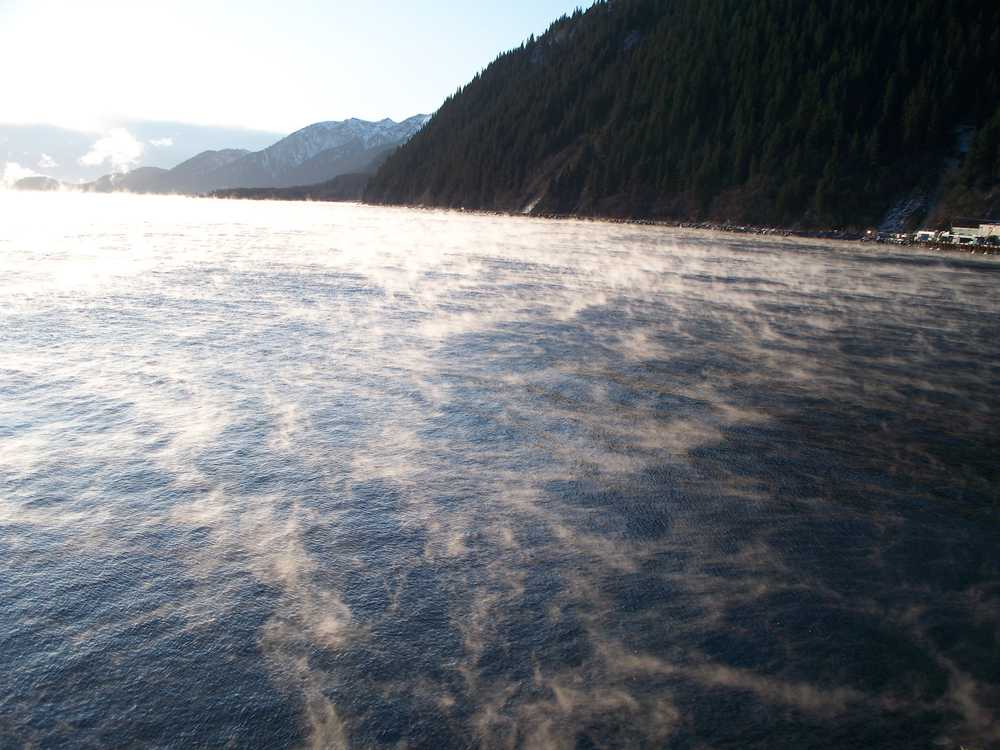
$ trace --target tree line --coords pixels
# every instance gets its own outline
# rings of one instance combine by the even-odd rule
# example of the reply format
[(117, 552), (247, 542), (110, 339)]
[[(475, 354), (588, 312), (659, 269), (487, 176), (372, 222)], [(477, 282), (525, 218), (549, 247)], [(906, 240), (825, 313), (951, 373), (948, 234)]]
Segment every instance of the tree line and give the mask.
[(610, 0), (557, 20), (545, 33), (502, 55), (446, 101), (428, 125), (385, 163), (367, 187), (366, 200), (482, 209), (694, 220), (714, 219), (764, 224), (831, 226), (871, 224), (901, 195), (917, 189), (932, 193), (950, 159), (961, 158), (962, 133), (974, 134), (961, 170), (963, 184), (985, 187), (1000, 179), (1000, 3), (969, 0)]

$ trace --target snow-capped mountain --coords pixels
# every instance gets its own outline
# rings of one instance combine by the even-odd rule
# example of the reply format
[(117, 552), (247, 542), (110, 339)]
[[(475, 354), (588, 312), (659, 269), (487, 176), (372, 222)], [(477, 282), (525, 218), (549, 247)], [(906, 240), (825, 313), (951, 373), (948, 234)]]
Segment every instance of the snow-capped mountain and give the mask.
[[(373, 122), (353, 118), (348, 120), (316, 123), (293, 133), (264, 150), (246, 155), (203, 175), (195, 192), (205, 192), (218, 189), (253, 187), (284, 187), (328, 180), (347, 172), (361, 171), (388, 149), (406, 142), (430, 119), (430, 115), (418, 115), (397, 123), (390, 119)], [(186, 187), (184, 192), (193, 191)]]
[(354, 118), (345, 121), (316, 123), (293, 133), (270, 147), (248, 158), (277, 179), (286, 171), (305, 162), (324, 151), (359, 141), (365, 150), (407, 141), (429, 120), (429, 116), (418, 115), (398, 123), (388, 118), (375, 123)]

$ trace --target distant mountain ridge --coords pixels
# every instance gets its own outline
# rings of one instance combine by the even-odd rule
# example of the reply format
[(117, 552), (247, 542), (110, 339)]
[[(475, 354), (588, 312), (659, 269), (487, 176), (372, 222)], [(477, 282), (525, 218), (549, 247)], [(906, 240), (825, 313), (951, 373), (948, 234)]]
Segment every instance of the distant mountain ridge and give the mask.
[(199, 192), (200, 182), (213, 173), (247, 156), (253, 152), (243, 149), (207, 150), (181, 163), (168, 172), (169, 177), (163, 177), (163, 183), (169, 182), (171, 190), (182, 193)]
[(126, 173), (106, 175), (94, 182), (80, 187), (87, 192), (97, 192), (104, 193), (122, 191), (141, 193), (153, 192), (161, 179), (169, 172), (165, 169), (154, 167), (141, 167)]
[[(341, 175), (372, 173), (393, 150), (407, 141), (427, 123), (430, 115), (416, 115), (400, 122), (387, 119), (373, 122), (352, 118), (347, 120), (315, 123), (299, 130), (256, 152), (239, 149), (210, 150), (200, 153), (169, 170), (145, 166), (122, 174), (106, 175), (91, 183), (63, 187), (91, 192), (107, 192), (124, 191), (142, 193), (203, 194), (221, 190), (284, 188), (329, 181)], [(38, 189), (39, 181), (16, 183), (21, 189)]]
[(19, 172), (31, 172), (69, 184), (92, 182), (107, 174), (113, 167), (106, 161), (83, 159), (94, 147), (96, 142), (108, 135), (111, 130), (122, 129), (141, 146), (142, 152), (132, 167), (149, 166), (168, 169), (207, 150), (236, 147), (254, 151), (264, 149), (287, 134), (280, 132), (258, 131), (236, 127), (191, 125), (183, 123), (163, 121), (120, 120), (104, 125), (102, 130), (82, 131), (48, 125), (0, 123), (0, 182), (3, 177), (4, 165), (8, 163), (17, 167)]
[(196, 192), (206, 192), (224, 189), (288, 187), (329, 180), (341, 174), (362, 171), (383, 152), (408, 141), (429, 119), (429, 115), (416, 115), (398, 123), (390, 119), (373, 122), (352, 118), (347, 120), (315, 123), (295, 132), (264, 150), (247, 155), (203, 176)]

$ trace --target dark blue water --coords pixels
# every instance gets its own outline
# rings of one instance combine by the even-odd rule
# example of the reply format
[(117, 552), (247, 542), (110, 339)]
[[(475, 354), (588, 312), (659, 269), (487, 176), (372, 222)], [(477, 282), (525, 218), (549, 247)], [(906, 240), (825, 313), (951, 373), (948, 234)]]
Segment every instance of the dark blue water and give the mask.
[(889, 254), (863, 247), (614, 226), (349, 207), (104, 196), (3, 196), (0, 204), (0, 747), (345, 747), (992, 748), (1000, 740), (1000, 263), (976, 256)]

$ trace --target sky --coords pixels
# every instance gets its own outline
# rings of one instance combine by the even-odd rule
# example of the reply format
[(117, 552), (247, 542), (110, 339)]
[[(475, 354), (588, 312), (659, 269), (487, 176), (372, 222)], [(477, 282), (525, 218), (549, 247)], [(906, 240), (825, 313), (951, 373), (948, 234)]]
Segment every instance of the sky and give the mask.
[(217, 0), (0, 0), (0, 123), (44, 123), (102, 134), (128, 120), (155, 120), (289, 132), (318, 120), (396, 118), (434, 111), (442, 101), (496, 57), (582, 3), (578, 0), (528, 0), (467, 4), (443, 0), (243, 0), (234, 3)]

